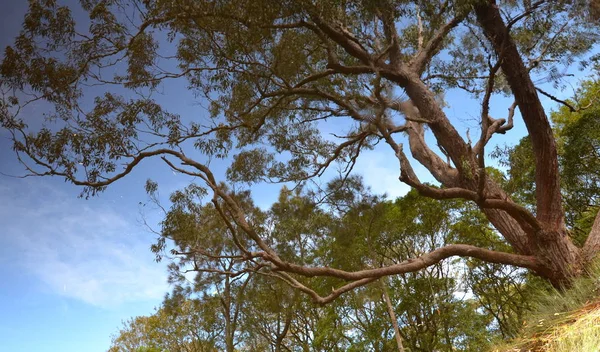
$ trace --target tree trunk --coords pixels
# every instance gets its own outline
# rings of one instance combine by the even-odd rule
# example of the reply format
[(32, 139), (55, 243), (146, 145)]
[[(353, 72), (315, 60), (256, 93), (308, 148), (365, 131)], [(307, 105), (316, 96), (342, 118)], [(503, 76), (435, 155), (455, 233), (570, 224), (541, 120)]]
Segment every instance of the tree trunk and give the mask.
[(495, 0), (491, 0), (487, 3), (482, 3), (475, 8), (478, 21), (486, 36), (492, 44), (498, 57), (501, 61), (501, 68), (511, 88), (529, 134), (536, 162), (536, 191), (537, 217), (541, 222), (554, 229), (561, 229), (565, 227), (560, 188), (560, 182), (557, 149), (551, 126), (530, 76), (529, 70), (524, 63), (514, 41), (510, 35), (510, 29), (505, 25)]
[(531, 252), (539, 259), (545, 268), (541, 275), (549, 279), (554, 286), (568, 285), (572, 278), (581, 273), (582, 263), (580, 251), (571, 241), (566, 230), (560, 190), (560, 180), (556, 145), (551, 126), (539, 99), (537, 92), (526, 67), (495, 2), (491, 0), (480, 4), (475, 7), (477, 19), (486, 36), (493, 46), (496, 53), (501, 61), (501, 68), (511, 88), (528, 131), (531, 140), (536, 163), (536, 217), (543, 228), (532, 234)]
[(227, 274), (225, 281), (224, 297), (225, 333), (225, 342), (226, 352), (234, 352), (234, 341), (233, 336), (234, 334), (233, 323), (231, 315), (231, 292), (230, 279)]
[(597, 214), (590, 233), (587, 239), (583, 248), (583, 254), (582, 254), (585, 263), (589, 263), (593, 260), (596, 255), (600, 250), (600, 211)]
[(275, 346), (275, 352), (279, 352), (283, 351), (283, 342), (289, 330), (292, 320), (292, 313), (293, 312), (290, 311), (286, 312), (286, 316), (283, 329), (280, 330), (278, 325), (278, 329), (276, 337)]
[(396, 315), (395, 314), (391, 300), (389, 296), (387, 286), (385, 282), (386, 278), (382, 278), (380, 282), (381, 282), (383, 296), (385, 301), (387, 310), (393, 327), (395, 338), (399, 352), (405, 352), (403, 345), (402, 339), (399, 328)]

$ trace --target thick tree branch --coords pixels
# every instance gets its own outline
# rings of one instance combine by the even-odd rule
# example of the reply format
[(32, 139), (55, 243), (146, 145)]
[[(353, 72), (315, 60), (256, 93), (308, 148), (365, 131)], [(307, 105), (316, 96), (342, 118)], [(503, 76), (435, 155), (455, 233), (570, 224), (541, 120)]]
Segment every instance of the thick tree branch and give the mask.
[(418, 76), (404, 69), (401, 69), (391, 74), (388, 70), (380, 70), (381, 76), (386, 78), (404, 88), (412, 103), (418, 110), (418, 114), (422, 119), (426, 120), (440, 146), (441, 146), (451, 159), (455, 166), (461, 174), (466, 174), (470, 173), (471, 161), (471, 155), (470, 146), (466, 143), (452, 124), (451, 124), (431, 90), (420, 80)]
[(378, 15), (383, 25), (384, 29), (384, 33), (389, 46), (386, 51), (389, 55), (389, 60), (390, 64), (394, 67), (398, 67), (401, 63), (401, 49), (399, 45), (399, 37), (394, 20), (393, 13), (394, 9), (386, 1), (386, 3), (383, 9), (379, 10)]
[(412, 156), (420, 163), (428, 169), (437, 181), (447, 186), (457, 185), (459, 182), (457, 170), (449, 165), (432, 150), (427, 145), (425, 141), (424, 130), (422, 124), (411, 121), (407, 122), (408, 127), (407, 132), (409, 139), (409, 145)]
[(536, 92), (536, 89), (532, 81), (515, 44), (510, 35), (509, 29), (503, 21), (495, 1), (491, 0), (479, 4), (475, 8), (478, 20), (485, 34), (494, 47), (497, 54), (502, 54), (502, 69), (512, 90), (530, 136), (536, 161), (536, 191), (537, 217), (543, 223), (553, 229), (564, 231), (564, 212), (562, 205), (556, 144), (550, 124)]
[[(490, 262), (511, 265), (535, 270), (543, 270), (535, 257), (493, 251), (469, 245), (459, 244), (454, 244), (440, 248), (416, 258), (407, 260), (401, 263), (385, 267), (351, 272), (325, 267), (306, 267), (287, 263), (283, 266), (275, 264), (272, 268), (280, 278), (291, 286), (308, 294), (317, 304), (326, 304), (332, 301), (344, 293), (377, 280), (382, 277), (387, 276), (415, 272), (438, 263), (443, 260), (453, 256), (470, 257)], [(332, 289), (332, 293), (324, 297), (320, 296), (317, 292), (298, 281), (288, 273), (293, 273), (308, 277), (320, 276), (325, 277), (334, 277), (347, 280), (351, 282), (336, 289)]]
[[(420, 182), (402, 151), (399, 156), (401, 161), (401, 181), (416, 189), (419, 193), (425, 196), (436, 199), (464, 199), (473, 201), (481, 207), (485, 209), (496, 209), (505, 211), (520, 224), (523, 230), (531, 229), (538, 232), (541, 228), (541, 225), (533, 215), (525, 208), (507, 199), (482, 198), (478, 192), (459, 187), (443, 188), (437, 188), (429, 186)], [(510, 243), (516, 234), (505, 234)], [(516, 248), (520, 249), (521, 245)]]
[[(468, 14), (467, 12), (458, 15), (437, 30), (423, 48), (419, 50), (415, 57), (409, 62), (409, 67), (418, 74), (421, 75), (435, 54), (441, 49), (443, 41), (451, 31), (453, 29), (465, 19)], [(419, 40), (422, 40), (421, 36)], [(419, 21), (420, 23), (420, 16)]]
[(343, 48), (347, 52), (358, 59), (364, 64), (371, 67), (372, 61), (372, 57), (366, 50), (366, 49), (346, 34), (343, 30), (334, 27), (325, 21), (324, 21), (317, 16), (312, 16), (312, 18), (318, 28), (326, 35)]
[(452, 244), (440, 248), (416, 258), (409, 259), (397, 264), (385, 267), (372, 269), (368, 269), (352, 272), (326, 267), (305, 267), (289, 263), (275, 264), (274, 270), (279, 271), (283, 271), (309, 277), (323, 276), (324, 277), (333, 277), (351, 281), (367, 279), (376, 279), (385, 276), (403, 274), (411, 272), (415, 272), (436, 264), (445, 259), (455, 256), (476, 258), (486, 262), (510, 265), (530, 269), (535, 271), (542, 269), (537, 259), (533, 256), (528, 256), (489, 250), (470, 245), (462, 244)]
[(514, 116), (517, 105), (518, 106), (516, 101), (511, 104), (511, 105), (508, 109), (508, 115), (505, 124), (499, 127), (497, 133), (504, 134), (508, 131), (512, 129), (514, 126)]

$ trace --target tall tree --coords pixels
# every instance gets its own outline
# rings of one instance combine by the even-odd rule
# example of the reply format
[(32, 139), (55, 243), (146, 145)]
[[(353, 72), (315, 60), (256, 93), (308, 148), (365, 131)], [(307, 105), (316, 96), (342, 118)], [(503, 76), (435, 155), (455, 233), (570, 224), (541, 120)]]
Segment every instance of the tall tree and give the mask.
[(124, 323), (118, 334), (113, 337), (109, 352), (150, 352), (171, 351), (194, 352), (214, 352), (218, 350), (218, 341), (223, 331), (223, 327), (218, 317), (218, 302), (213, 299), (191, 300), (180, 301), (175, 307), (164, 304), (151, 316), (141, 316), (130, 319)]
[[(600, 88), (600, 81), (596, 80), (583, 81), (573, 99), (565, 100), (560, 109), (551, 113), (551, 117), (554, 123), (554, 131), (557, 141), (559, 166), (561, 174), (561, 191), (564, 202), (566, 228), (574, 242), (579, 246), (583, 246), (593, 225), (598, 211), (600, 191), (600, 180), (597, 175), (600, 170), (598, 149), (600, 144), (600, 136), (597, 132), (600, 125), (599, 115), (600, 103), (598, 96)], [(530, 209), (535, 209), (535, 195), (536, 191), (534, 155), (529, 137), (525, 137), (515, 146), (495, 149), (494, 155), (500, 158), (500, 163), (508, 168), (505, 177), (504, 187), (513, 199), (518, 199), (522, 204)], [(577, 110), (576, 106), (583, 107)]]
[[(224, 223), (221, 217), (222, 207), (217, 201), (203, 205), (198, 201), (206, 193), (194, 183), (182, 190), (174, 192), (170, 197), (171, 207), (165, 214), (159, 239), (152, 249), (160, 260), (169, 239), (173, 247), (170, 252), (175, 258), (169, 266), (171, 283), (175, 284), (174, 297), (183, 300), (200, 295), (203, 300), (215, 299), (219, 302), (220, 318), (224, 324), (222, 345), (227, 352), (234, 352), (239, 341), (242, 308), (246, 299), (246, 289), (254, 271), (260, 270), (261, 265), (246, 261), (244, 257), (238, 254), (238, 247), (247, 248), (246, 240), (237, 238), (235, 227), (229, 223)], [(262, 225), (264, 214), (252, 204), (248, 191), (236, 195), (249, 215), (245, 220)], [(153, 201), (159, 202), (156, 196), (157, 184), (149, 180), (145, 186)], [(189, 282), (185, 275), (188, 271), (195, 274), (193, 282)], [(230, 237), (224, 240), (223, 235), (228, 233)]]
[[(487, 333), (485, 327), (491, 325), (492, 314), (482, 314), (474, 307), (483, 307), (473, 300), (460, 299), (459, 286), (463, 278), (457, 274), (465, 263), (439, 263), (419, 272), (391, 277), (382, 286), (376, 285), (357, 290), (347, 300), (348, 313), (344, 314), (360, 332), (352, 343), (359, 350), (395, 350), (393, 325), (389, 322), (388, 298), (399, 327), (398, 333), (409, 351), (453, 350), (468, 351), (483, 350), (491, 335)], [(358, 204), (345, 214), (338, 229), (334, 232), (335, 240), (332, 244), (336, 266), (344, 268), (349, 263), (357, 267), (379, 267), (402, 262), (421, 253), (455, 242), (455, 228), (461, 220), (459, 215), (466, 211), (464, 202), (456, 201), (442, 203), (419, 195), (414, 190), (393, 202), (369, 201)], [(483, 247), (489, 246), (492, 241), (485, 239), (477, 244)]]
[[(439, 3), (420, 1), (260, 1), (203, 1), (81, 0), (79, 10), (88, 16), (75, 24), (72, 9), (53, 0), (31, 0), (22, 30), (12, 46), (6, 48), (0, 69), (3, 91), (0, 122), (12, 135), (14, 150), (32, 175), (56, 175), (84, 188), (84, 194), (93, 195), (126, 176), (145, 159), (159, 157), (172, 169), (198, 178), (212, 195), (215, 210), (229, 230), (221, 235), (231, 237), (239, 257), (260, 270), (267, 270), (324, 305), (344, 293), (386, 276), (419, 271), (455, 255), (529, 269), (557, 286), (568, 284), (600, 250), (600, 217), (596, 217), (583, 246), (576, 246), (566, 228), (556, 140), (539, 94), (562, 101), (535, 84), (541, 81), (560, 83), (565, 67), (597, 47), (598, 27), (592, 19), (598, 12), (588, 1), (535, 1), (457, 0)], [(279, 253), (252, 221), (244, 200), (219, 181), (206, 159), (231, 158), (228, 181), (240, 185), (263, 181), (302, 183), (320, 176), (336, 162), (349, 174), (361, 152), (381, 142), (389, 147), (388, 157), (399, 164), (400, 180), (430, 198), (441, 199), (461, 198), (473, 202), (510, 245), (510, 251), (489, 250), (472, 244), (448, 244), (396, 264), (338, 269), (318, 262), (298, 263)], [(535, 166), (535, 204), (529, 208), (517, 203), (486, 170), (486, 146), (495, 134), (510, 131), (517, 107), (527, 128)], [(210, 118), (182, 117), (164, 110), (151, 96), (166, 79), (182, 80), (209, 105)], [(480, 134), (474, 141), (464, 137), (443, 110), (442, 91), (464, 88), (481, 101)], [(55, 107), (44, 115), (42, 128), (28, 128), (29, 120), (22, 115), (24, 105), (46, 102)], [(502, 92), (515, 98), (506, 118), (489, 117), (491, 96)], [(412, 165), (422, 164), (441, 187), (424, 184)], [(303, 277), (329, 277), (336, 286), (327, 291)], [(322, 133), (329, 122), (337, 132), (332, 136)], [(337, 191), (343, 192), (348, 177), (342, 177)], [(166, 48), (176, 48), (176, 54), (166, 54)], [(193, 158), (199, 152), (206, 157)]]
[[(188, 249), (171, 251), (182, 263), (212, 261), (214, 270), (199, 269), (193, 284), (195, 290), (201, 290), (208, 283), (208, 289), (198, 300), (214, 302), (214, 316), (219, 318), (221, 328), (214, 340), (215, 346), (225, 348), (230, 320), (221, 303), (230, 300), (240, 313), (236, 321), (236, 348), (251, 351), (334, 351), (388, 351), (392, 350), (429, 351), (434, 350), (481, 351), (496, 333), (496, 324), (502, 333), (513, 327), (523, 302), (519, 293), (525, 287), (516, 274), (504, 275), (502, 269), (469, 262), (472, 273), (465, 282), (460, 269), (465, 263), (439, 263), (420, 272), (388, 278), (387, 282), (359, 288), (324, 307), (313, 306), (302, 294), (262, 270), (253, 275), (239, 269), (246, 262), (240, 257), (223, 256), (222, 243), (215, 247), (209, 239), (225, 231), (208, 210), (212, 207), (198, 209), (198, 216), (192, 216), (191, 209), (183, 209), (182, 204), (197, 204), (192, 201), (183, 201), (192, 193), (176, 191), (172, 197), (174, 202), (166, 217), (162, 236), (173, 239), (178, 248)], [(460, 201), (442, 203), (419, 195), (414, 190), (393, 202), (369, 196), (361, 182), (356, 178), (351, 181), (355, 189), (346, 188), (344, 192), (330, 192), (326, 201), (329, 205), (328, 210), (318, 210), (311, 191), (282, 189), (278, 202), (262, 216), (254, 217), (254, 223), (268, 233), (263, 235), (285, 259), (310, 265), (317, 260), (325, 265), (348, 269), (402, 262), (415, 255), (460, 239), (468, 230), (480, 232), (467, 234), (483, 247), (495, 249), (500, 244), (506, 246), (489, 227), (472, 225), (477, 221), (485, 221), (484, 215)], [(249, 278), (243, 296), (231, 297), (220, 287), (232, 276)], [(167, 313), (186, 303), (197, 292), (176, 287), (175, 294), (163, 303)], [(459, 299), (460, 283), (467, 283), (478, 299)], [(337, 283), (320, 281), (313, 283), (325, 292)], [(145, 335), (140, 340), (151, 342), (151, 336)], [(176, 267), (173, 275), (180, 275), (181, 267)], [(340, 183), (335, 179), (328, 188)], [(226, 268), (215, 269), (224, 263)], [(504, 288), (509, 294), (497, 291)]]

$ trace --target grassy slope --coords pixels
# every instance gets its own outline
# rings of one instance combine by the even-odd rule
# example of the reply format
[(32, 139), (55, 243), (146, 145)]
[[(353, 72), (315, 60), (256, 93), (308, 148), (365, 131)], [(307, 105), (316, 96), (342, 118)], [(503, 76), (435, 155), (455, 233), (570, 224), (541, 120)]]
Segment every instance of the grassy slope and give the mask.
[(591, 271), (588, 277), (577, 280), (571, 289), (561, 292), (556, 291), (550, 294), (541, 294), (536, 311), (524, 324), (521, 337), (507, 343), (495, 346), (491, 351), (498, 352), (524, 352), (528, 351), (537, 352), (600, 352), (600, 265), (596, 265)]

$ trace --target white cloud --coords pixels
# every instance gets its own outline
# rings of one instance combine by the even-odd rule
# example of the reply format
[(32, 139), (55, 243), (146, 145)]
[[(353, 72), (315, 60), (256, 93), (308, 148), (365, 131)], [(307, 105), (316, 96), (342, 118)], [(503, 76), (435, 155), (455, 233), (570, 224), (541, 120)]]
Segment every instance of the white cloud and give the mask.
[(38, 179), (31, 182), (14, 182), (15, 187), (0, 186), (0, 218), (5, 227), (0, 239), (1, 245), (12, 249), (13, 257), (24, 269), (38, 277), (45, 287), (55, 294), (79, 300), (99, 307), (113, 307), (128, 302), (160, 299), (167, 289), (165, 267), (155, 263), (149, 249), (153, 237), (134, 221), (129, 221), (116, 211), (102, 205), (98, 201), (88, 202), (63, 193)]
[(387, 194), (388, 199), (394, 199), (404, 195), (411, 189), (407, 185), (399, 181), (400, 170), (398, 160), (393, 154), (376, 149), (372, 151), (363, 151), (358, 159), (354, 169), (355, 172), (363, 176), (365, 184), (371, 187), (372, 191), (377, 194)]

